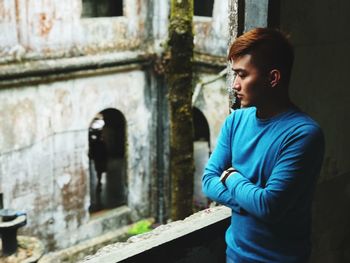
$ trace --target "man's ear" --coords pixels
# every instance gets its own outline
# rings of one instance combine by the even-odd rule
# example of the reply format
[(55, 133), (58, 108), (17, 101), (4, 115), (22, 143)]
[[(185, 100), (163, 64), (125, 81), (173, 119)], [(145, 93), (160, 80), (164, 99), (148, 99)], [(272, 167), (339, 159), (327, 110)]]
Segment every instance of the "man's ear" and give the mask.
[(271, 87), (275, 87), (280, 83), (281, 77), (281, 72), (279, 70), (275, 69), (274, 69), (270, 71), (269, 76), (269, 82), (271, 86)]

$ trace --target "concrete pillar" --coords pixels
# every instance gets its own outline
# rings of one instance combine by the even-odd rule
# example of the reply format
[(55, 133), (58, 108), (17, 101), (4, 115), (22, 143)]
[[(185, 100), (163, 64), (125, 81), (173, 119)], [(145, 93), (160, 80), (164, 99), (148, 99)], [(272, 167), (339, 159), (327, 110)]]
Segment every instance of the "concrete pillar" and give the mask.
[(252, 0), (245, 0), (244, 9), (244, 18), (244, 32), (248, 31), (251, 29), (258, 27), (267, 27), (268, 17), (268, 6), (269, 0), (258, 0), (260, 1)]

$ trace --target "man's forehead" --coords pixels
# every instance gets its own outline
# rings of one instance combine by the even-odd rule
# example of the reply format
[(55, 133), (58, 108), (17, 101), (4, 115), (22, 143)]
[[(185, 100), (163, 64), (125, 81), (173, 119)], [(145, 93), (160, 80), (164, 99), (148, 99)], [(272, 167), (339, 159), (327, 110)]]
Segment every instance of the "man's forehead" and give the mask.
[(252, 55), (248, 54), (244, 54), (246, 55), (243, 55), (234, 59), (229, 62), (230, 64), (231, 69), (235, 70), (239, 70), (239, 69), (243, 70), (248, 67), (251, 67), (255, 65), (252, 60)]

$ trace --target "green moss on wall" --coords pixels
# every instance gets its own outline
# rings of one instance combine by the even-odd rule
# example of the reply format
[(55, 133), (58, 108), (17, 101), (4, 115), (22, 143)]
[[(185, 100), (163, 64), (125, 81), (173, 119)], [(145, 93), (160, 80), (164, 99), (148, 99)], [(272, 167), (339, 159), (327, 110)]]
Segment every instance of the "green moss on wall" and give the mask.
[(171, 186), (171, 216), (173, 220), (182, 219), (192, 213), (193, 187), (193, 176), (194, 172), (193, 155), (193, 130), (192, 107), (192, 80), (193, 42), (192, 17), (193, 17), (193, 0), (172, 0), (171, 5), (171, 11), (169, 31), (168, 50), (168, 61), (166, 69), (166, 76), (169, 89), (170, 125), (170, 164)]

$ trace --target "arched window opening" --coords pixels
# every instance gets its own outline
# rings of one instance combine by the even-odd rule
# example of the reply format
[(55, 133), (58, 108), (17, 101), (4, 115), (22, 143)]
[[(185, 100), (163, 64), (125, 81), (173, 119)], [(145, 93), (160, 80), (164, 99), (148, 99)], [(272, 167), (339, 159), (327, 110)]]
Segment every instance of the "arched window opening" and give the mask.
[(194, 138), (194, 163), (195, 167), (194, 182), (194, 206), (196, 210), (200, 210), (208, 206), (208, 200), (202, 192), (201, 180), (204, 170), (206, 164), (208, 160), (210, 152), (210, 132), (208, 123), (203, 113), (198, 109), (194, 107), (193, 110), (193, 116)]
[(82, 17), (110, 17), (123, 16), (123, 1), (121, 0), (83, 0), (82, 5), (83, 6)]
[(194, 14), (195, 16), (199, 16), (212, 17), (213, 10), (214, 0), (194, 0)]
[(200, 110), (195, 107), (193, 109), (193, 115), (194, 135), (194, 141), (206, 141), (208, 144), (210, 140), (210, 135), (209, 126), (207, 121), (204, 115)]
[(126, 173), (126, 122), (124, 116), (120, 111), (113, 109), (106, 109), (95, 116), (89, 127), (89, 149), (90, 171), (90, 195), (91, 199), (90, 212), (94, 212), (102, 210), (117, 207), (126, 204), (126, 194), (127, 190)]

